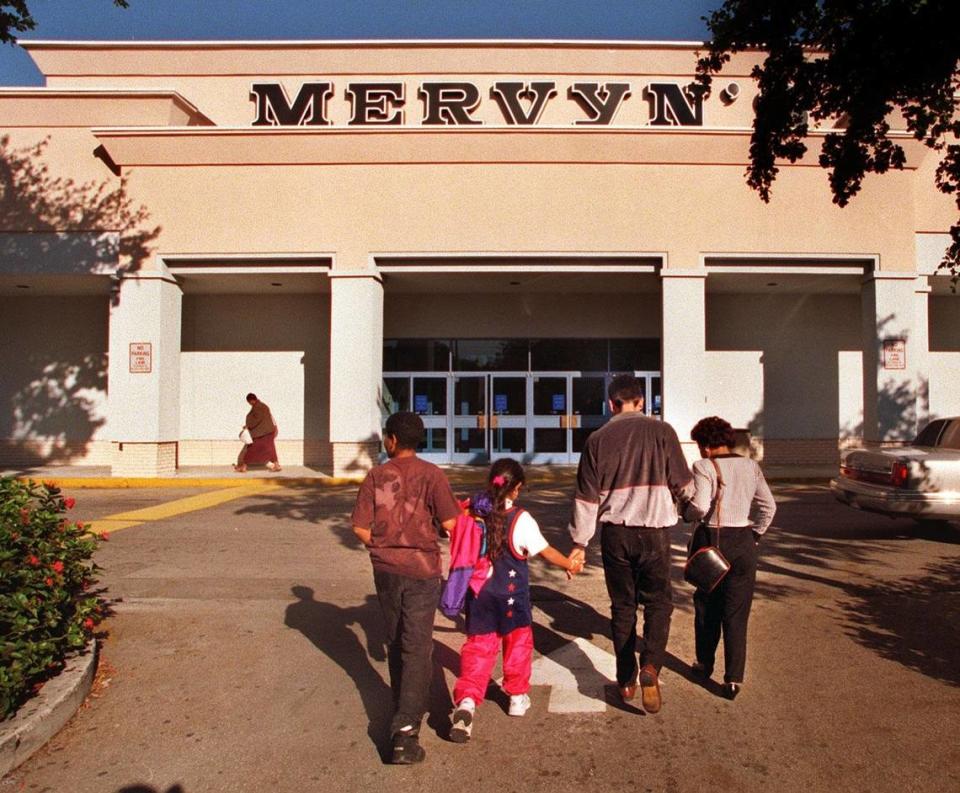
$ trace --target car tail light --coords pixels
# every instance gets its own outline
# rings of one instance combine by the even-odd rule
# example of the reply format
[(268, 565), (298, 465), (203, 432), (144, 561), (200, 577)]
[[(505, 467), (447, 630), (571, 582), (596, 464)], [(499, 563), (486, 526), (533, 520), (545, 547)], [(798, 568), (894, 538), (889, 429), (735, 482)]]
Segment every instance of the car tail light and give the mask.
[(908, 466), (905, 462), (899, 461), (894, 463), (891, 472), (891, 484), (895, 487), (905, 487), (909, 477), (909, 470)]

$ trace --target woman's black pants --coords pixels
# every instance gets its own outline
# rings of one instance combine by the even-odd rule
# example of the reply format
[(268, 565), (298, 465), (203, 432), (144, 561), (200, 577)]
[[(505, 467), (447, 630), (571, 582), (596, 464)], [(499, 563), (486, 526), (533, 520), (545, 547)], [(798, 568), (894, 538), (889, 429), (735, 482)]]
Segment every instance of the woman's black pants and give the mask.
[[(748, 528), (723, 528), (719, 531), (720, 549), (731, 565), (731, 569), (720, 584), (709, 594), (697, 590), (694, 596), (696, 651), (697, 660), (708, 669), (713, 669), (716, 651), (722, 634), (724, 645), (724, 682), (743, 682), (746, 661), (747, 629), (755, 586), (758, 552), (753, 532)], [(709, 538), (701, 525), (696, 531), (692, 551), (709, 544), (717, 537), (715, 528), (709, 531)]]

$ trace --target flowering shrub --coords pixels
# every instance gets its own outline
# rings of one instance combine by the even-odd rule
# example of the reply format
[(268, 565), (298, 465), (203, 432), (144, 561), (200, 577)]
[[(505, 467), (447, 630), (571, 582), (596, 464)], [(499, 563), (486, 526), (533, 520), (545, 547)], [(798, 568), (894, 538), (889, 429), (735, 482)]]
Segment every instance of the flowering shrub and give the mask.
[(105, 613), (105, 603), (92, 588), (97, 567), (91, 560), (99, 540), (86, 532), (82, 523), (69, 521), (63, 514), (74, 506), (74, 498), (64, 498), (56, 486), (0, 477), (0, 719), (8, 717), (48, 679), (63, 668), (67, 655), (85, 647)]

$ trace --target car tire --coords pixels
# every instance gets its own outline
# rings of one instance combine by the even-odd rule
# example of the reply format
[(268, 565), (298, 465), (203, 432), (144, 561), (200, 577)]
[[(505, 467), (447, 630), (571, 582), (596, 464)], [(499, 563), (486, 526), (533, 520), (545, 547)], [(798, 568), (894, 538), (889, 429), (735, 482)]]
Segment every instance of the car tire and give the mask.
[(918, 527), (929, 530), (940, 531), (946, 530), (951, 528), (951, 522), (945, 519), (941, 519), (914, 517), (913, 520)]

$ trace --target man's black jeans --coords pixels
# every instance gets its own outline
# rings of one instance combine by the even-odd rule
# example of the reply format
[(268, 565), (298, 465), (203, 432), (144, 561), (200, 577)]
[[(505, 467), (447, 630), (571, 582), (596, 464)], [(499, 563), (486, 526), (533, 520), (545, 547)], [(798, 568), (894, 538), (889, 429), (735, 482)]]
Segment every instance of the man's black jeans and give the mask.
[(441, 583), (439, 578), (420, 579), (374, 570), (374, 582), (386, 627), (388, 646), (388, 663), (395, 710), (391, 725), (391, 736), (405, 727), (412, 726), (414, 734), (418, 732), (423, 715), (428, 711), (432, 663), (433, 633), (434, 616), (439, 602)]
[(672, 602), (670, 528), (646, 528), (603, 524), (601, 528), (601, 548), (607, 589), (611, 600), (611, 629), (616, 658), (617, 681), (620, 686), (628, 685), (637, 679), (636, 629), (638, 604), (644, 606), (643, 643), (640, 665), (651, 664), (659, 671), (664, 661), (673, 607)]

